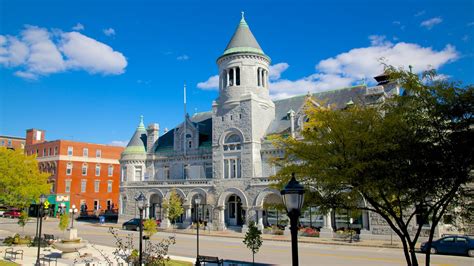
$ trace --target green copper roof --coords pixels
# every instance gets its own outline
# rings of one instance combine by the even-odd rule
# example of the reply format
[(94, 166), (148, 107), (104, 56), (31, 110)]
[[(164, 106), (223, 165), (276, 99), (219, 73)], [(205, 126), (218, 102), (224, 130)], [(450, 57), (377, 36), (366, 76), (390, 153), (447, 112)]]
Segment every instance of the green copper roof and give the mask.
[(265, 55), (263, 51), (252, 33), (248, 25), (245, 20), (244, 16), (242, 11), (242, 18), (235, 32), (227, 46), (223, 54), (224, 55), (235, 53), (254, 53), (258, 54)]
[(142, 154), (146, 153), (147, 137), (146, 130), (143, 121), (143, 116), (140, 117), (140, 122), (134, 134), (123, 153), (121, 154)]

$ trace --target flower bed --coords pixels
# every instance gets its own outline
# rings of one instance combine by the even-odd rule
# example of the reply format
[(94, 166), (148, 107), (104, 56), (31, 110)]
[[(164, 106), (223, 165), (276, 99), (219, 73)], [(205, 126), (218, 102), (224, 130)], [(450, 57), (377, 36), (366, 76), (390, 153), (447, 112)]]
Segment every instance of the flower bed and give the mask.
[(302, 236), (311, 237), (319, 237), (319, 231), (310, 227), (306, 227), (299, 230), (299, 234)]

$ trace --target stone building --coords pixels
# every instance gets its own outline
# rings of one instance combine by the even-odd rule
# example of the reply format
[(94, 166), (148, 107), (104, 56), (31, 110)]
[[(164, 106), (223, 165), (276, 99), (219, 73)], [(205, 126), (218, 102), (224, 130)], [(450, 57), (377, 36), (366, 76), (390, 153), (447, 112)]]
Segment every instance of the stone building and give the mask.
[[(271, 158), (282, 155), (282, 151), (273, 146), (268, 137), (275, 134), (286, 134), (298, 137), (305, 120), (303, 106), (308, 99), (317, 106), (322, 103), (340, 108), (363, 102), (375, 103), (394, 93), (398, 93), (398, 86), (385, 80), (383, 76), (376, 77), (379, 84), (373, 88), (363, 85), (277, 100), (272, 100), (269, 91), (269, 69), (271, 58), (265, 54), (242, 17), (241, 21), (223, 53), (217, 60), (219, 75), (219, 95), (212, 105), (212, 110), (191, 116), (187, 115), (182, 123), (173, 129), (160, 133), (159, 124), (150, 124), (146, 129), (142, 118), (133, 136), (121, 157), (121, 193), (120, 197), (121, 215), (130, 216), (138, 214), (134, 198), (142, 191), (149, 201), (149, 207), (146, 211), (146, 216), (161, 219), (163, 228), (170, 225), (160, 205), (174, 189), (182, 200), (185, 211), (178, 222), (181, 227), (189, 227), (196, 212), (193, 202), (194, 197), (200, 197), (202, 204), (197, 211), (213, 230), (224, 230), (228, 228), (244, 229), (249, 220), (254, 220), (260, 228), (279, 221), (279, 214), (265, 208), (265, 203), (281, 201), (279, 192), (269, 187), (269, 177), (278, 171), (270, 162)], [(300, 220), (304, 223), (321, 228), (322, 232), (332, 232), (334, 228), (345, 227), (347, 219), (343, 215), (333, 212), (322, 216), (316, 215), (308, 220), (308, 214)], [(353, 224), (364, 232), (372, 230), (368, 213), (363, 213)]]

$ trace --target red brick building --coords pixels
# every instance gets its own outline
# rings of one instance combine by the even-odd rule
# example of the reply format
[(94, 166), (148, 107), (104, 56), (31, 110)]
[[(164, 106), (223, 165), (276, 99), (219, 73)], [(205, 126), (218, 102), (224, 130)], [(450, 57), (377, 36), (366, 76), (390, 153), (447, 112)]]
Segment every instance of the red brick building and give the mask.
[(51, 188), (51, 195), (47, 198), (56, 211), (62, 202), (68, 208), (74, 204), (79, 209), (83, 211), (87, 209), (89, 212), (97, 210), (107, 210), (118, 209), (119, 197), (120, 171), (120, 165), (118, 160), (124, 149), (123, 147), (64, 140), (45, 141), (45, 131), (37, 129), (28, 129), (26, 135), (25, 153), (28, 155), (36, 154), (39, 165), (41, 171), (51, 173), (50, 181), (52, 185)]
[(0, 136), (0, 147), (6, 147), (10, 149), (16, 149), (14, 150), (20, 149), (24, 149), (25, 143), (25, 138), (11, 136), (7, 136), (3, 135), (4, 136)]

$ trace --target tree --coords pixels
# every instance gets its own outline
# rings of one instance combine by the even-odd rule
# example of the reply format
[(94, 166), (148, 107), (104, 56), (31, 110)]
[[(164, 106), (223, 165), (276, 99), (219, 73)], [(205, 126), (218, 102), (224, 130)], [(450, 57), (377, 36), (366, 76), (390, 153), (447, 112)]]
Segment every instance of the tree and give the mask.
[(259, 250), (262, 245), (262, 240), (261, 236), (262, 232), (256, 227), (254, 221), (250, 221), (249, 224), (248, 230), (244, 238), (243, 243), (251, 250), (252, 254), (253, 264), (255, 263), (255, 255)]
[(24, 154), (22, 150), (10, 150), (0, 146), (0, 205), (3, 205), (15, 207), (22, 209), (30, 205), (32, 201), (37, 200), (41, 194), (48, 194), (50, 186), (47, 182), (48, 180), (49, 174), (40, 172), (38, 168), (38, 164), (35, 156), (28, 156)]
[(62, 231), (66, 230), (69, 224), (69, 215), (65, 213), (64, 213), (60, 215), (59, 225), (58, 226), (61, 231)]
[(28, 220), (29, 219), (28, 214), (24, 209), (23, 211), (21, 211), (18, 222), (18, 226), (19, 224), (22, 228), (23, 233), (24, 231), (24, 227), (25, 227)]
[(182, 208), (182, 203), (180, 198), (177, 194), (175, 190), (173, 189), (170, 194), (170, 198), (169, 199), (164, 201), (163, 204), (163, 208), (167, 213), (167, 218), (172, 222), (173, 226), (174, 226), (176, 219), (177, 219), (183, 214), (184, 210), (183, 206)]
[[(445, 213), (461, 194), (465, 185), (473, 181), (470, 174), (473, 164), (473, 141), (474, 87), (438, 79), (434, 71), (425, 72), (420, 76), (404, 70), (387, 67), (385, 72), (404, 89), (402, 96), (394, 96), (375, 106), (357, 105), (337, 110), (333, 108), (317, 107), (308, 103), (305, 108), (308, 119), (302, 132), (303, 140), (297, 140), (293, 138), (275, 137), (275, 145), (285, 151), (284, 159), (274, 161), (282, 168), (275, 177), (281, 186), (287, 182), (291, 172), (295, 172), (309, 189), (318, 191), (317, 201), (322, 210), (337, 209), (355, 209), (373, 211), (381, 216), (401, 240), (407, 265), (419, 265), (414, 250), (425, 221), (430, 223), (428, 247), (430, 247), (436, 227)], [(431, 264), (429, 251), (426, 255), (426, 265)], [(367, 204), (359, 204), (363, 199)]]
[(143, 227), (144, 231), (148, 238), (149, 238), (157, 232), (157, 224), (155, 220), (153, 219), (145, 219), (143, 223)]

